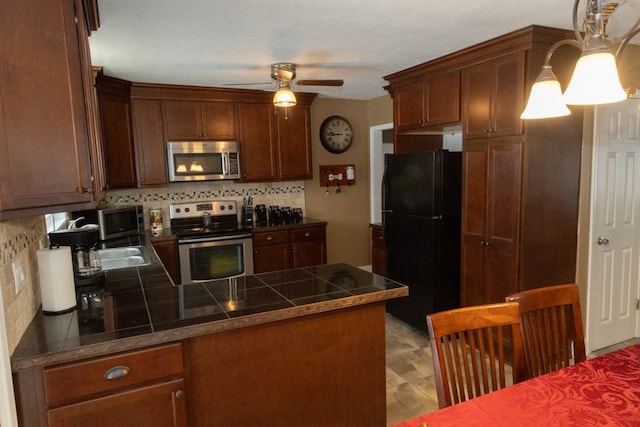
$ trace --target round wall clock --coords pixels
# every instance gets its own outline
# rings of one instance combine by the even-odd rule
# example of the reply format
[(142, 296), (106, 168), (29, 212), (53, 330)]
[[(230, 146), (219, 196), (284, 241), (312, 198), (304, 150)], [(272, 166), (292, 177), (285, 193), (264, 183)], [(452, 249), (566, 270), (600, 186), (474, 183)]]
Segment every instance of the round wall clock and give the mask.
[(330, 116), (324, 120), (320, 128), (320, 139), (323, 146), (329, 152), (338, 154), (344, 152), (352, 145), (353, 133), (350, 123), (344, 118), (340, 116)]

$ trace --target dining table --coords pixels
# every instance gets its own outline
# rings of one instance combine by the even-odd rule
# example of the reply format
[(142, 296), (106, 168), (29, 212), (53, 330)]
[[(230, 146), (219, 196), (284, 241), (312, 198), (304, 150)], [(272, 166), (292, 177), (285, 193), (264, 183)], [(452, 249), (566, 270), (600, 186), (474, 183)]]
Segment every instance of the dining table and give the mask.
[(488, 426), (503, 427), (552, 426), (640, 426), (640, 343), (586, 361), (557, 370), (454, 405), (401, 422), (393, 427)]

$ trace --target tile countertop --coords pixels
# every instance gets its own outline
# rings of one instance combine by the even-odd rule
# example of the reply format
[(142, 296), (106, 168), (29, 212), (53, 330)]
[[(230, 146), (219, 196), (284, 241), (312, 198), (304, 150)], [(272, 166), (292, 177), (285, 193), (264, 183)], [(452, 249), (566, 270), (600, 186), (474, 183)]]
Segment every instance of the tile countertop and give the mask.
[[(79, 318), (77, 309), (65, 315), (46, 316), (39, 312), (34, 318), (11, 357), (12, 371), (113, 353), (213, 333), (392, 299), (408, 295), (406, 286), (347, 264), (333, 264), (252, 275), (235, 279), (177, 286), (172, 283), (151, 245), (147, 244), (152, 260), (150, 265), (107, 271), (104, 292), (104, 314), (101, 318)], [(130, 244), (146, 243), (143, 238)]]

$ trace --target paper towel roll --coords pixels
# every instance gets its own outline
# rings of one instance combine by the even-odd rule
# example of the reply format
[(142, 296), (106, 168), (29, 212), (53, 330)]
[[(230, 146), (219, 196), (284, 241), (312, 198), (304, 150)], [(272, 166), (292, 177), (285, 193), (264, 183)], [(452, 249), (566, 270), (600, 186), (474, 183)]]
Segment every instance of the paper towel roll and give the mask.
[(61, 247), (49, 249), (41, 249), (37, 251), (37, 255), (42, 301), (42, 308), (44, 313), (49, 314), (55, 314), (67, 312), (76, 307), (76, 299), (73, 268), (71, 254), (71, 248), (67, 246), (61, 246)]

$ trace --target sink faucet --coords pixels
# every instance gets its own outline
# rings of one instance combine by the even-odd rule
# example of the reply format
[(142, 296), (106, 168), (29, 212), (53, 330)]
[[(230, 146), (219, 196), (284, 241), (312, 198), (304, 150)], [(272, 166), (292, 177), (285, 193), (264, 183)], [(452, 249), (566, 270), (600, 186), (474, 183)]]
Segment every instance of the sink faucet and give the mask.
[(81, 220), (85, 219), (85, 217), (81, 216), (77, 218), (70, 221), (69, 220), (68, 227), (66, 228), (71, 229), (75, 229), (76, 227), (76, 223)]

